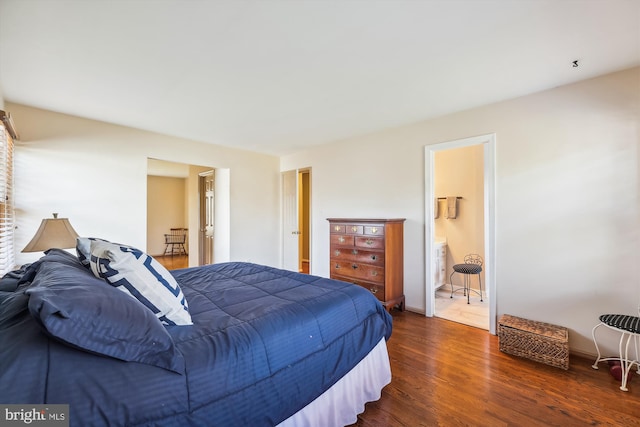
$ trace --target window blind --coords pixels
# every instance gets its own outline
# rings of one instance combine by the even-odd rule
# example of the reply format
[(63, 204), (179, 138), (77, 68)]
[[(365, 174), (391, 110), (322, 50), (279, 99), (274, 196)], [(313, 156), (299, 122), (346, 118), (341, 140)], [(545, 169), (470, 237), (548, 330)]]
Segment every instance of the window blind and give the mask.
[(15, 265), (14, 242), (14, 213), (13, 190), (13, 139), (4, 124), (0, 124), (0, 276), (14, 269)]

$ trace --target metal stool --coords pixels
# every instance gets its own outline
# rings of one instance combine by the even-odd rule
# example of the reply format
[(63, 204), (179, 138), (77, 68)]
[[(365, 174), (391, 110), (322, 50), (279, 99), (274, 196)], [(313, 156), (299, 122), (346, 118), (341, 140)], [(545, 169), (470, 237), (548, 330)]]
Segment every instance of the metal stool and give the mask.
[[(473, 291), (480, 296), (480, 301), (483, 302), (481, 277), (480, 274), (482, 271), (483, 260), (481, 256), (477, 254), (469, 254), (464, 257), (464, 264), (455, 264), (453, 267), (453, 271), (450, 276), (451, 292), (450, 298), (453, 298), (453, 294), (459, 290), (463, 290), (465, 296), (467, 296), (467, 303), (470, 303), (469, 297), (472, 290)], [(452, 278), (455, 273), (464, 274), (464, 278), (463, 287), (454, 290)], [(479, 283), (479, 292), (474, 289), (471, 289), (470, 284), (470, 279), (471, 275), (477, 275)]]
[[(595, 326), (592, 331), (592, 335), (597, 352), (597, 358), (591, 368), (598, 369), (598, 363), (602, 361), (616, 360), (620, 362), (622, 370), (622, 376), (620, 389), (623, 391), (628, 391), (627, 384), (629, 373), (635, 363), (638, 375), (640, 372), (640, 362), (638, 349), (640, 341), (640, 317), (617, 314), (606, 314), (599, 317), (600, 323)], [(602, 357), (596, 339), (596, 330), (603, 325), (612, 330), (621, 334), (619, 345), (619, 357)], [(635, 359), (629, 359), (629, 346), (632, 340), (635, 346)]]

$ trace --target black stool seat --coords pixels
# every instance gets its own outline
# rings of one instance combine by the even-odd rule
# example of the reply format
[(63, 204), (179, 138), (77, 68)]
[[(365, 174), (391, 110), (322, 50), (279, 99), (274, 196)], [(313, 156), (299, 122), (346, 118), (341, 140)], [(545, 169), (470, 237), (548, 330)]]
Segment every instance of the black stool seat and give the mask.
[[(483, 302), (482, 291), (482, 285), (481, 276), (483, 261), (481, 256), (477, 254), (469, 254), (464, 257), (464, 263), (456, 264), (452, 267), (453, 271), (450, 275), (451, 293), (451, 298), (453, 298), (454, 291), (463, 290), (463, 294), (467, 297), (467, 303), (470, 304), (470, 294), (472, 291), (480, 296), (480, 301)], [(462, 288), (454, 289), (453, 282), (453, 276), (456, 272), (464, 275), (464, 284)], [(479, 291), (470, 288), (470, 275), (477, 275), (479, 284)]]
[(599, 317), (599, 320), (606, 325), (615, 328), (627, 331), (632, 333), (639, 334), (640, 332), (640, 317), (632, 316), (628, 315), (614, 314), (604, 314)]
[[(602, 361), (617, 361), (621, 368), (621, 384), (620, 389), (623, 391), (628, 391), (627, 384), (631, 369), (635, 366), (638, 374), (640, 374), (640, 317), (621, 314), (604, 314), (599, 316), (600, 323), (595, 326), (592, 331), (592, 336), (597, 352), (597, 356), (596, 360), (592, 366), (593, 369), (598, 369), (598, 363)], [(596, 338), (596, 330), (603, 325), (609, 328), (609, 330), (620, 333), (619, 350), (619, 355), (616, 357), (602, 357)], [(629, 347), (633, 341), (635, 349), (635, 358), (629, 354)]]
[(468, 264), (464, 263), (466, 264), (456, 264), (452, 267), (454, 271), (459, 273), (466, 274), (478, 274), (483, 271), (482, 270), (482, 266), (475, 264)]

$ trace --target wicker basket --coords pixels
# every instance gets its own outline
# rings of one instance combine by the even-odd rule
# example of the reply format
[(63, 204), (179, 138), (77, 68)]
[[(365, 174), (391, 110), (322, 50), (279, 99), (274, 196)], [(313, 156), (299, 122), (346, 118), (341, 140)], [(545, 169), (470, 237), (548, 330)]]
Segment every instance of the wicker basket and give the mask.
[(503, 315), (499, 320), (498, 334), (500, 351), (513, 355), (525, 358), (563, 369), (569, 369), (568, 329), (563, 327), (541, 322), (529, 320), (509, 315)]

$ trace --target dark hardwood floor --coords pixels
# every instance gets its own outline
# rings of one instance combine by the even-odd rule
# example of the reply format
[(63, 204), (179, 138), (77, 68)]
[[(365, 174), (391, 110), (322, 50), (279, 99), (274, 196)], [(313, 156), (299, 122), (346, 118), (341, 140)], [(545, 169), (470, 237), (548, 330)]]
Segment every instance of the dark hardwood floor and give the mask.
[[(599, 371), (591, 369), (593, 360), (572, 355), (568, 371), (505, 354), (499, 351), (498, 337), (491, 335), (486, 331), (438, 318), (428, 318), (418, 314), (393, 310), (393, 331), (388, 347), (393, 377), (392, 382), (383, 389), (381, 399), (367, 404), (354, 427), (439, 426), (515, 426), (522, 427), (549, 426), (640, 426), (640, 375), (633, 373), (628, 392), (619, 390), (620, 384), (609, 374), (607, 363), (601, 363)], [(184, 256), (155, 257), (168, 269), (184, 268), (188, 266), (188, 258)]]
[(483, 330), (437, 318), (428, 318), (414, 313), (393, 311), (394, 329), (388, 346), (393, 378), (391, 383), (385, 387), (380, 401), (368, 403), (354, 426), (492, 426), (640, 426), (640, 376), (634, 373), (627, 392), (620, 391), (618, 382), (608, 373), (608, 364), (602, 363), (599, 370), (591, 369), (594, 360), (571, 356), (570, 367), (567, 371), (505, 354), (499, 351), (498, 337)]

